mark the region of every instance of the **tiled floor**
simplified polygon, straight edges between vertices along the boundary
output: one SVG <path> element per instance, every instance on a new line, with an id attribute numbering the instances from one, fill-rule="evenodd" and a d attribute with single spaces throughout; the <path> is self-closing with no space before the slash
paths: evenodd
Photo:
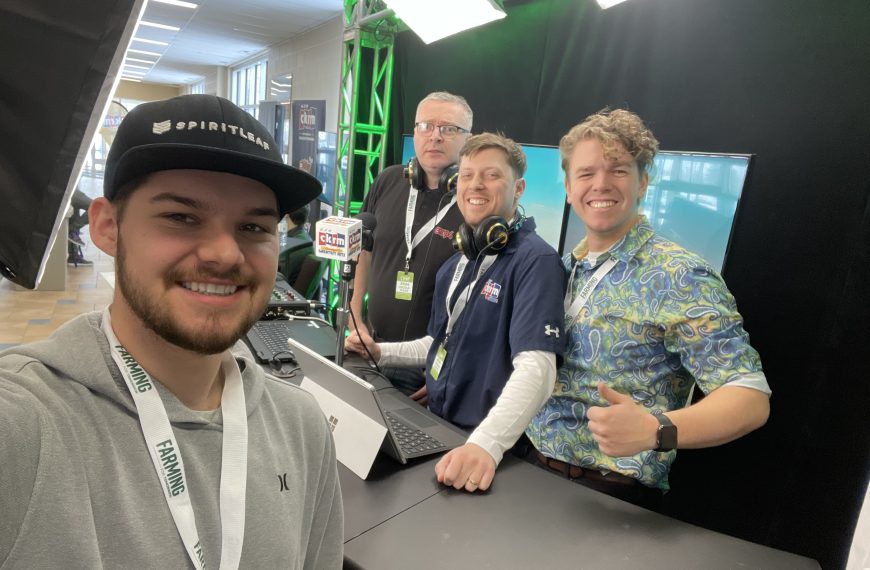
<path id="1" fill-rule="evenodd" d="M 86 226 L 82 233 L 86 246 L 83 250 L 85 258 L 95 262 L 92 266 L 67 266 L 66 291 L 32 291 L 19 288 L 6 280 L 0 279 L 0 350 L 12 345 L 44 339 L 61 325 L 77 315 L 94 310 L 101 310 L 111 302 L 112 288 L 109 282 L 99 274 L 114 271 L 113 259 L 91 244 Z M 80 188 L 91 197 L 100 195 L 102 180 L 83 179 Z"/>

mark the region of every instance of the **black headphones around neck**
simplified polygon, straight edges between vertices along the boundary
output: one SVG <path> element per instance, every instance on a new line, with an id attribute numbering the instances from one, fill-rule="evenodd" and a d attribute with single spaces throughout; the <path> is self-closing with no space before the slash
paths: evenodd
<path id="1" fill-rule="evenodd" d="M 453 244 L 455 249 L 471 260 L 475 260 L 484 251 L 488 254 L 497 253 L 506 247 L 510 239 L 510 234 L 514 233 L 520 229 L 525 221 L 525 216 L 520 215 L 513 224 L 509 224 L 503 217 L 493 215 L 483 219 L 474 230 L 467 223 L 462 223 L 455 234 Z"/>
<path id="2" fill-rule="evenodd" d="M 403 171 L 405 178 L 408 179 L 412 187 L 421 191 L 428 190 L 425 181 L 425 172 L 415 156 L 408 163 Z M 458 165 L 454 163 L 446 167 L 442 172 L 439 178 L 438 189 L 444 192 L 448 192 L 456 190 L 458 175 Z"/>

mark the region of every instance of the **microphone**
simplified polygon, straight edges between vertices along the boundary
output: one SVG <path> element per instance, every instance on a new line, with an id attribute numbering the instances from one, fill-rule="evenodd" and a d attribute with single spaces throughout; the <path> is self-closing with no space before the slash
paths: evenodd
<path id="1" fill-rule="evenodd" d="M 350 282 L 354 279 L 356 261 L 363 249 L 371 251 L 373 242 L 372 233 L 377 224 L 375 216 L 364 211 L 354 218 L 331 216 L 317 222 L 316 231 L 315 254 L 322 258 L 338 260 L 340 264 L 339 302 L 335 310 L 335 323 L 337 334 L 335 362 L 341 367 L 344 356 L 344 337 L 350 310 L 349 306 L 351 295 Z"/>
<path id="2" fill-rule="evenodd" d="M 342 262 L 354 261 L 360 255 L 363 230 L 363 223 L 360 219 L 335 216 L 331 216 L 316 222 L 315 255 L 322 258 L 336 260 Z"/>

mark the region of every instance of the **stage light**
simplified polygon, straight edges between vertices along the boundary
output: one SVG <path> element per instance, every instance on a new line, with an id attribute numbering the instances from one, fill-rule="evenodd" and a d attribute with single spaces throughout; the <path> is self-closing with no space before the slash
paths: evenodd
<path id="1" fill-rule="evenodd" d="M 385 0 L 388 7 L 427 44 L 462 31 L 505 17 L 505 12 L 492 0 Z"/>

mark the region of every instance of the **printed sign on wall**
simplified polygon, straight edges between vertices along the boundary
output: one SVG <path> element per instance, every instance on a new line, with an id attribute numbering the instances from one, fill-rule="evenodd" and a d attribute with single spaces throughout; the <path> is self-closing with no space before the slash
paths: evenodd
<path id="1" fill-rule="evenodd" d="M 325 100 L 305 100 L 292 102 L 292 160 L 291 164 L 311 174 L 316 175 L 316 167 L 318 139 L 318 131 L 325 131 Z"/>

